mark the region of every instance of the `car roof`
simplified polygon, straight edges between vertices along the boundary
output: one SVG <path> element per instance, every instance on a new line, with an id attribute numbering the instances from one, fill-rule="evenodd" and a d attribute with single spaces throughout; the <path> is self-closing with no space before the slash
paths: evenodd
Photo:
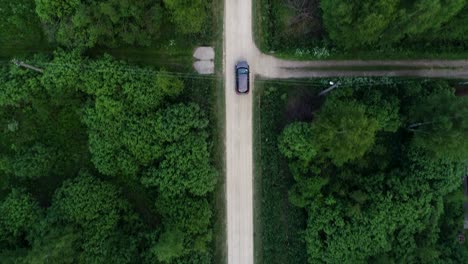
<path id="1" fill-rule="evenodd" d="M 237 87 L 239 92 L 243 93 L 247 92 L 249 88 L 248 87 L 248 78 L 247 74 L 241 74 L 243 75 L 239 75 L 238 80 L 238 87 Z"/>
<path id="2" fill-rule="evenodd" d="M 245 61 L 240 61 L 236 64 L 236 68 L 249 68 L 249 66 L 247 62 Z"/>

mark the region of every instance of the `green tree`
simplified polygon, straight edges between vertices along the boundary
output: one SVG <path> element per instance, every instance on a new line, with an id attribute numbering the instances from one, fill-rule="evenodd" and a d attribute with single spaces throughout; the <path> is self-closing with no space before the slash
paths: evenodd
<path id="1" fill-rule="evenodd" d="M 349 102 L 337 100 L 328 100 L 318 114 L 316 120 L 312 125 L 313 140 L 318 147 L 323 157 L 329 158 L 334 164 L 339 166 L 349 161 L 362 157 L 374 143 L 376 133 L 379 129 L 378 122 L 367 114 L 365 106 L 353 101 Z"/>
<path id="2" fill-rule="evenodd" d="M 428 150 L 438 157 L 444 157 L 454 159 L 466 159 L 468 156 L 468 141 L 463 139 L 468 138 L 468 100 L 464 97 L 456 97 L 452 90 L 443 90 L 422 98 L 410 109 L 408 124 L 407 129 L 414 134 L 413 140 L 413 144 Z"/>
<path id="3" fill-rule="evenodd" d="M 464 98 L 456 97 L 447 82 L 428 81 L 417 84 L 409 83 L 368 86 L 337 90 L 327 100 L 311 124 L 297 123 L 288 126 L 279 138 L 279 149 L 288 160 L 290 169 L 295 181 L 288 193 L 292 204 L 306 209 L 308 218 L 305 236 L 309 263 L 368 263 L 453 263 L 466 262 L 467 256 L 455 241 L 463 216 L 462 207 L 457 202 L 460 212 L 448 222 L 444 215 L 453 210 L 443 208 L 451 198 L 447 196 L 461 187 L 460 177 L 464 172 L 467 146 L 456 146 L 455 142 L 465 139 L 466 129 L 464 120 L 467 104 Z M 350 130 L 362 136 L 349 138 L 337 132 Z M 443 137 L 453 137 L 453 142 L 441 143 Z M 345 162 L 336 162 L 335 157 L 348 157 Z M 323 150 L 335 148 L 333 155 Z M 355 142 L 349 149 L 345 144 Z M 309 163 L 301 163 L 302 158 Z"/>
<path id="4" fill-rule="evenodd" d="M 207 135 L 202 132 L 191 132 L 182 138 L 165 147 L 163 157 L 158 167 L 151 170 L 142 180 L 146 186 L 159 186 L 161 192 L 165 193 L 166 195 L 171 194 L 178 195 L 187 191 L 195 195 L 204 195 L 214 190 L 217 177 L 217 171 L 209 164 L 210 156 L 209 147 L 207 141 Z M 166 119 L 174 121 L 173 125 L 178 124 L 185 125 L 177 119 Z M 178 136 L 176 135 L 184 130 L 178 128 L 172 136 Z M 183 107 L 181 104 L 177 107 Z"/>
<path id="5" fill-rule="evenodd" d="M 201 108 L 193 103 L 176 103 L 184 88 L 184 82 L 162 71 L 158 72 L 149 68 L 133 67 L 106 56 L 93 61 L 81 56 L 79 49 L 70 52 L 56 51 L 50 64 L 45 58 L 34 58 L 34 62 L 44 66 L 44 75 L 13 67 L 0 67 L 0 200 L 11 186 L 24 186 L 47 210 L 43 213 L 35 201 L 24 191 L 17 191 L 22 195 L 10 194 L 0 205 L 0 259 L 9 263 L 150 263 L 166 261 L 172 263 L 211 263 L 212 220 L 213 212 L 208 197 L 214 189 L 218 175 L 210 161 L 211 143 L 207 132 L 208 120 Z M 147 187 L 159 188 L 144 192 L 140 182 L 147 180 Z M 151 204 L 151 200 L 158 200 L 153 210 L 144 205 Z M 85 171 L 101 172 L 95 178 Z"/>
<path id="6" fill-rule="evenodd" d="M 461 11 L 466 4 L 466 0 L 418 0 L 405 7 L 401 7 L 398 15 L 394 21 L 389 26 L 383 40 L 391 43 L 398 41 L 407 36 L 415 36 L 422 35 L 431 30 L 436 30 L 441 27 L 442 24 L 450 20 Z"/>
<path id="7" fill-rule="evenodd" d="M 410 2 L 397 0 L 357 1 L 335 0 L 325 0 L 320 3 L 323 14 L 323 19 L 325 27 L 331 40 L 342 48 L 349 49 L 367 47 L 377 44 L 381 46 L 388 46 L 398 42 L 405 38 L 410 39 L 415 39 L 432 30 L 437 30 L 445 23 L 449 21 L 460 12 L 466 4 L 466 0 L 419 0 Z M 435 33 L 432 38 L 438 37 Z"/>
<path id="8" fill-rule="evenodd" d="M 81 243 L 81 248 L 83 252 L 80 256 L 81 260 L 87 263 L 99 263 L 103 261 L 110 260 L 117 263 L 130 263 L 131 259 L 135 257 L 136 251 L 136 236 L 130 236 L 133 232 L 137 231 L 141 224 L 135 214 L 131 211 L 128 203 L 122 199 L 120 192 L 111 184 L 98 180 L 87 174 L 83 174 L 74 180 L 66 181 L 54 196 L 50 214 L 50 222 L 53 226 L 59 224 L 68 224 L 73 226 L 82 232 Z"/>
<path id="9" fill-rule="evenodd" d="M 318 150 L 318 146 L 315 145 L 313 140 L 314 136 L 312 130 L 312 126 L 307 123 L 292 123 L 286 127 L 283 131 L 279 140 L 279 149 L 284 156 L 291 160 L 295 160 L 296 159 L 300 162 L 302 166 L 307 167 L 312 160 L 317 154 Z"/>
<path id="10" fill-rule="evenodd" d="M 31 71 L 26 71 L 17 67 L 12 66 L 8 68 L 3 66 L 2 78 L 2 82 L 0 84 L 0 107 L 7 106 L 18 106 L 25 102 L 29 102 L 33 99 L 32 95 L 41 90 L 41 86 L 39 82 L 39 74 Z"/>
<path id="11" fill-rule="evenodd" d="M 11 167 L 10 167 L 8 172 L 14 175 L 19 178 L 37 178 L 42 177 L 50 173 L 54 162 L 57 158 L 57 154 L 53 149 L 49 149 L 40 144 L 36 144 L 29 148 L 23 148 L 19 149 L 15 156 L 10 160 Z"/>
<path id="12" fill-rule="evenodd" d="M 197 0 L 188 1 L 182 0 L 163 0 L 164 4 L 170 12 L 172 20 L 179 32 L 186 34 L 191 33 L 197 33 L 201 32 L 204 26 L 206 26 L 207 16 L 207 1 Z"/>
<path id="13" fill-rule="evenodd" d="M 345 262 L 350 260 L 354 263 L 364 262 L 370 257 L 381 255 L 387 252 L 389 260 L 402 261 L 406 263 L 421 262 L 425 256 L 423 252 L 432 254 L 434 261 L 438 256 L 435 249 L 438 235 L 438 222 L 443 210 L 442 198 L 460 186 L 459 178 L 463 170 L 462 164 L 455 164 L 442 160 L 435 160 L 421 150 L 412 149 L 407 152 L 400 153 L 404 161 L 392 171 L 384 174 L 375 174 L 369 170 L 357 175 L 351 170 L 356 170 L 352 163 L 348 165 L 349 169 L 337 174 L 328 187 L 322 189 L 323 196 L 310 197 L 307 207 L 309 218 L 306 233 L 310 264 L 321 261 L 328 262 Z"/>
<path id="14" fill-rule="evenodd" d="M 177 230 L 168 230 L 163 233 L 160 237 L 158 242 L 152 249 L 153 254 L 156 255 L 159 261 L 168 263 L 175 258 L 181 256 L 184 248 L 183 242 L 184 238 L 184 234 Z"/>
<path id="15" fill-rule="evenodd" d="M 53 60 L 45 67 L 45 71 L 41 77 L 41 83 L 54 101 L 62 101 L 74 94 L 82 88 L 80 85 L 81 81 L 80 77 L 83 72 L 83 68 L 86 66 L 85 61 L 78 50 L 74 50 L 70 52 L 66 52 L 62 50 L 56 50 L 54 54 Z"/>
<path id="16" fill-rule="evenodd" d="M 374 1 L 370 0 L 362 1 L 325 0 L 320 2 L 321 9 L 323 10 L 323 17 L 324 25 L 327 30 L 330 39 L 339 45 L 346 48 L 353 48 L 373 44 L 379 41 L 383 33 L 396 16 L 398 10 L 399 0 L 382 0 Z"/>
<path id="17" fill-rule="evenodd" d="M 54 0 L 50 1 L 44 0 L 36 0 L 36 10 L 38 14 L 41 18 L 53 19 L 55 17 L 62 19 L 64 19 L 68 16 L 71 15 L 80 4 L 80 0 L 64 0 L 66 1 Z"/>
<path id="18" fill-rule="evenodd" d="M 157 247 L 171 247 L 171 256 L 183 256 L 189 254 L 196 254 L 209 252 L 209 246 L 212 240 L 212 233 L 211 222 L 213 215 L 211 206 L 206 198 L 193 198 L 188 195 L 170 196 L 162 195 L 157 202 L 157 207 L 162 216 L 166 232 L 177 232 L 178 239 L 172 242 L 179 241 L 183 238 L 183 251 L 176 251 L 177 247 L 172 244 L 163 246 L 162 242 L 169 240 L 160 240 Z"/>
<path id="19" fill-rule="evenodd" d="M 11 245 L 15 245 L 18 241 L 25 238 L 25 236 L 31 232 L 35 223 L 41 218 L 41 211 L 36 201 L 27 193 L 23 190 L 17 189 L 13 189 L 4 200 L 0 203 L 0 245 L 4 248 Z"/>
<path id="20" fill-rule="evenodd" d="M 159 29 L 160 15 L 160 7 L 159 3 L 146 0 L 142 1 L 121 0 L 91 1 L 78 0 L 56 1 L 36 0 L 36 10 L 38 15 L 45 24 L 49 34 L 54 39 L 61 44 L 71 47 L 92 47 L 96 45 L 102 45 L 114 47 L 120 45 L 149 45 L 151 41 L 157 34 Z"/>
<path id="21" fill-rule="evenodd" d="M 37 45 L 42 38 L 42 32 L 40 26 L 38 26 L 40 22 L 34 11 L 34 2 L 27 0 L 21 0 L 13 2 L 6 0 L 1 0 L 0 3 L 1 8 L 0 11 L 0 37 L 1 35 L 0 44 L 2 44 L 2 49 L 6 49 L 8 50 L 12 49 L 17 45 L 23 46 L 29 42 L 33 42 Z"/>
<path id="22" fill-rule="evenodd" d="M 59 79 L 53 80 L 50 74 L 41 75 L 35 72 L 15 67 L 8 67 L 0 71 L 2 81 L 0 85 L 0 120 L 3 125 L 0 131 L 0 158 L 3 164 L 0 169 L 4 173 L 14 178 L 31 179 L 37 179 L 42 177 L 72 175 L 84 165 L 87 151 L 85 130 L 80 120 L 79 110 L 83 101 L 76 89 L 71 89 L 66 92 L 58 92 L 58 86 L 54 87 L 54 83 L 61 82 L 60 89 L 65 91 L 68 87 L 72 87 L 76 84 L 75 80 Z M 39 64 L 44 62 L 44 58 L 34 57 L 31 61 Z"/>
<path id="23" fill-rule="evenodd" d="M 90 227 L 98 225 L 100 232 L 105 232 L 116 227 L 118 223 L 120 214 L 127 209 L 125 203 L 120 199 L 118 191 L 111 185 L 93 178 L 88 175 L 84 175 L 74 180 L 65 182 L 62 187 L 58 190 L 54 196 L 53 205 L 53 212 L 62 219 L 86 227 Z"/>
<path id="24" fill-rule="evenodd" d="M 451 19 L 445 23 L 438 29 L 431 32 L 431 35 L 435 35 L 440 36 L 442 40 L 449 41 L 464 41 L 468 40 L 468 17 L 465 15 L 468 11 L 468 4 L 465 4 L 464 8 L 455 16 Z"/>
<path id="25" fill-rule="evenodd" d="M 80 252 L 79 246 L 81 238 L 80 232 L 70 226 L 61 226 L 53 228 L 49 226 L 46 232 L 35 237 L 31 250 L 29 250 L 20 263 L 34 264 L 51 263 L 58 263 L 68 264 L 77 263 L 79 258 Z"/>
<path id="26" fill-rule="evenodd" d="M 95 102 L 85 109 L 83 118 L 88 130 L 90 151 L 92 155 L 92 161 L 100 172 L 107 175 L 134 177 L 142 166 L 146 166 L 160 159 L 163 151 L 163 139 L 159 136 L 171 127 L 159 127 L 167 124 L 157 112 L 165 104 L 164 100 L 176 97 L 184 89 L 181 81 L 173 77 L 147 69 L 131 67 L 121 62 L 114 61 L 109 56 L 100 60 L 90 63 L 88 69 L 84 75 L 84 92 L 96 96 Z M 141 72 L 148 72 L 148 75 L 137 74 Z M 169 122 L 177 123 L 174 119 Z"/>

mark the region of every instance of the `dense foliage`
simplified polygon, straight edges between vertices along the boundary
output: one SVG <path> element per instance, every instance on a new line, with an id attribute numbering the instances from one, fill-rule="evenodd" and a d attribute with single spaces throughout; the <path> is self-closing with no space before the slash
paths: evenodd
<path id="1" fill-rule="evenodd" d="M 439 39 L 438 33 L 441 27 L 448 23 L 458 15 L 464 17 L 462 10 L 467 4 L 466 0 L 435 0 L 427 1 L 423 0 L 415 1 L 388 0 L 370 1 L 360 1 L 352 2 L 340 0 L 322 0 L 321 5 L 323 12 L 324 25 L 331 39 L 338 45 L 347 48 L 352 48 L 365 46 L 374 44 L 383 45 L 389 45 L 397 42 L 405 38 L 412 39 L 425 35 L 429 39 Z M 463 33 L 467 30 L 466 26 L 458 24 L 447 30 L 452 31 L 463 28 Z M 462 40 L 466 34 L 460 34 L 457 40 Z"/>
<path id="2" fill-rule="evenodd" d="M 42 36 L 40 28 L 36 25 L 39 23 L 39 19 L 35 15 L 34 6 L 34 2 L 29 0 L 12 1 L 6 0 L 1 0 L 0 3 L 1 8 L 0 9 L 0 43 L 3 49 L 8 44 L 20 44 L 23 42 L 35 42 L 41 39 Z"/>
<path id="3" fill-rule="evenodd" d="M 211 198 L 219 174 L 211 164 L 211 148 L 207 117 L 201 107 L 183 97 L 185 83 L 163 70 L 131 66 L 107 56 L 94 60 L 82 57 L 78 51 L 68 52 L 58 51 L 52 59 L 36 57 L 30 63 L 44 66 L 44 74 L 14 67 L 0 67 L 0 243 L 0 262 L 27 263 L 207 263 L 212 262 L 212 241 L 213 211 Z"/>
<path id="4" fill-rule="evenodd" d="M 75 47 L 91 47 L 98 45 L 115 46 L 119 44 L 138 45 L 149 45 L 153 37 L 157 34 L 159 30 L 161 11 L 160 4 L 156 1 L 141 1 L 119 0 L 93 1 L 86 1 L 74 0 L 62 1 L 36 0 L 36 9 L 37 13 L 41 19 L 46 25 L 48 33 L 52 38 L 63 45 Z"/>
<path id="5" fill-rule="evenodd" d="M 303 208 L 309 216 L 305 233 L 309 263 L 463 263 L 468 260 L 468 251 L 465 246 L 456 244 L 457 233 L 463 224 L 462 203 L 454 194 L 460 187 L 468 152 L 465 140 L 468 136 L 468 128 L 466 118 L 468 114 L 468 100 L 464 97 L 456 97 L 452 88 L 444 81 L 379 84 L 342 88 L 331 93 L 320 110 L 314 114 L 314 122 L 295 122 L 287 125 L 278 140 L 278 148 L 288 160 L 290 171 L 296 182 L 289 191 L 289 200 L 295 205 Z M 457 208 L 455 213 L 446 209 L 444 203 Z"/>
<path id="6" fill-rule="evenodd" d="M 209 1 L 197 0 L 186 1 L 184 0 L 163 0 L 164 4 L 171 13 L 171 18 L 174 23 L 179 31 L 184 34 L 191 33 L 198 33 L 202 31 L 203 27 L 206 27 L 206 21 L 208 13 L 208 7 Z"/>
<path id="7" fill-rule="evenodd" d="M 361 1 L 339 0 L 262 0 L 257 3 L 260 14 L 257 22 L 260 47 L 266 51 L 274 50 L 300 57 L 305 56 L 319 59 L 328 56 L 346 57 L 355 56 L 380 56 L 384 58 L 388 54 L 401 56 L 405 55 L 418 54 L 437 56 L 436 52 L 442 51 L 453 54 L 464 54 L 468 32 L 466 13 L 468 9 L 468 2 L 464 0 L 365 0 Z"/>
<path id="8" fill-rule="evenodd" d="M 255 166 L 254 175 L 255 194 L 262 199 L 255 199 L 254 207 L 255 217 L 255 241 L 254 248 L 256 248 L 255 263 L 275 264 L 290 263 L 306 263 L 307 259 L 305 242 L 299 234 L 305 229 L 306 215 L 302 208 L 296 207 L 289 202 L 288 191 L 295 180 L 289 174 L 287 163 L 278 149 L 277 139 L 279 134 L 284 126 L 284 107 L 285 101 L 281 100 L 285 92 L 299 89 L 288 83 L 284 84 L 279 83 L 275 88 L 261 82 L 255 84 L 256 90 L 254 104 L 254 128 L 254 147 L 255 163 L 260 165 Z"/>
<path id="9" fill-rule="evenodd" d="M 206 26 L 207 16 L 210 9 L 209 1 L 190 1 L 170 0 L 154 1 L 108 0 L 104 1 L 86 0 L 51 1 L 47 0 L 35 0 L 37 14 L 45 25 L 47 36 L 60 44 L 70 47 L 93 47 L 97 45 L 111 47 L 137 45 L 142 46 L 149 46 L 161 33 L 168 31 L 164 27 L 175 27 L 179 33 L 184 34 L 201 33 Z"/>

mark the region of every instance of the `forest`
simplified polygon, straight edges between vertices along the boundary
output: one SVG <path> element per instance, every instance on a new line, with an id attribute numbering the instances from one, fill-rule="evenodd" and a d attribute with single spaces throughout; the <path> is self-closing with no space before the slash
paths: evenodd
<path id="1" fill-rule="evenodd" d="M 273 51 L 292 56 L 312 58 L 340 57 L 349 58 L 359 56 L 368 56 L 364 58 L 393 56 L 398 57 L 409 57 L 420 56 L 433 57 L 442 52 L 445 56 L 460 57 L 465 54 L 468 32 L 467 20 L 468 2 L 464 0 L 418 0 L 414 1 L 402 0 L 369 0 L 359 1 L 337 0 L 261 0 L 257 5 L 259 16 L 256 27 L 257 43 L 265 52 Z"/>
<path id="2" fill-rule="evenodd" d="M 109 261 L 116 263 L 209 263 L 212 257 L 213 213 L 212 195 L 219 175 L 211 160 L 212 143 L 207 114 L 198 104 L 183 97 L 186 84 L 180 79 L 163 70 L 133 66 L 107 56 L 97 59 L 89 59 L 77 51 L 69 52 L 57 51 L 52 58 L 37 56 L 28 63 L 44 66 L 44 74 L 19 68 L 13 65 L 0 67 L 0 118 L 2 126 L 0 133 L 0 243 L 2 263 L 74 263 L 101 263 Z"/>
<path id="3" fill-rule="evenodd" d="M 214 245 L 217 212 L 215 191 L 220 175 L 215 155 L 217 140 L 213 134 L 217 129 L 212 116 L 214 81 L 188 79 L 163 67 L 153 67 L 128 63 L 92 49 L 125 48 L 131 50 L 146 48 L 142 56 L 150 57 L 175 37 L 192 38 L 194 43 L 213 39 L 213 27 L 202 27 L 211 11 L 211 1 L 163 0 L 159 1 L 97 0 L 22 0 L 18 1 L 0 0 L 0 57 L 10 59 L 16 57 L 25 63 L 40 68 L 42 72 L 18 67 L 7 60 L 0 61 L 0 263 L 213 263 L 216 249 Z"/>
<path id="4" fill-rule="evenodd" d="M 468 252 L 466 244 L 459 244 L 458 235 L 463 233 L 463 195 L 461 178 L 466 172 L 468 154 L 468 121 L 468 98 L 455 96 L 453 84 L 442 80 L 412 80 L 355 78 L 342 80 L 343 87 L 333 90 L 321 100 L 308 92 L 310 88 L 298 93 L 267 83 L 262 94 L 262 118 L 261 151 L 269 150 L 272 155 L 261 155 L 262 171 L 262 195 L 274 199 L 262 202 L 263 248 L 263 263 L 282 263 L 277 259 L 286 258 L 294 262 L 325 263 L 462 263 L 468 262 Z M 305 106 L 301 110 L 297 101 L 301 100 Z M 296 104 L 292 107 L 289 100 L 296 100 Z M 274 166 L 263 163 L 275 161 Z M 283 201 L 283 193 L 288 201 Z"/>

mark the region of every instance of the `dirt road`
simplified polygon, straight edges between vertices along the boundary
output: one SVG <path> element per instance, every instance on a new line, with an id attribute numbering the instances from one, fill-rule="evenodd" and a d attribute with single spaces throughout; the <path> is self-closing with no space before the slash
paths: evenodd
<path id="1" fill-rule="evenodd" d="M 468 79 L 468 60 L 399 60 L 395 61 L 375 60 L 356 60 L 340 61 L 336 60 L 318 61 L 295 61 L 279 59 L 268 55 L 262 54 L 255 49 L 255 58 L 256 64 L 265 66 L 255 69 L 256 73 L 262 77 L 279 79 L 284 78 L 326 77 L 367 76 L 389 76 L 410 77 L 449 78 L 455 78 Z M 382 71 L 382 67 L 387 68 Z M 347 68 L 340 70 L 337 68 Z"/>
<path id="2" fill-rule="evenodd" d="M 224 51 L 224 58 L 226 109 L 226 164 L 227 228 L 228 264 L 253 264 L 253 182 L 252 133 L 252 93 L 245 95 L 239 95 L 235 93 L 235 81 L 234 68 L 237 61 L 242 60 L 252 61 L 253 56 L 252 49 L 256 50 L 253 44 L 251 26 L 252 26 L 251 11 L 252 5 L 251 0 L 225 0 Z M 253 84 L 253 75 L 251 75 L 251 84 Z M 255 67 L 251 63 L 251 68 Z"/>

